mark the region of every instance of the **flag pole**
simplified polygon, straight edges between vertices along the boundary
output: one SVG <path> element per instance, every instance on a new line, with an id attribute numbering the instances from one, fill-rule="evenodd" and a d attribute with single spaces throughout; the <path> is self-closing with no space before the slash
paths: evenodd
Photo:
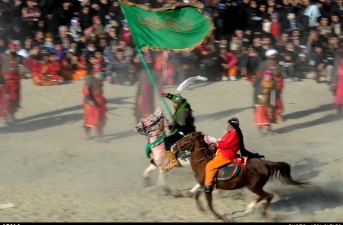
<path id="1" fill-rule="evenodd" d="M 141 50 L 142 49 L 137 48 L 137 50 L 141 59 L 142 62 L 153 84 L 156 89 L 158 94 L 162 93 L 161 92 L 153 76 L 149 67 Z M 163 96 L 160 97 L 170 116 L 172 117 L 173 114 L 172 113 L 165 100 Z"/>

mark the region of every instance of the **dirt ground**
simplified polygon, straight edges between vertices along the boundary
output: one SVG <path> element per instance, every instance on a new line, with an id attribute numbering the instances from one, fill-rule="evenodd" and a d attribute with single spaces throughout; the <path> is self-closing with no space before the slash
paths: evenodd
<path id="1" fill-rule="evenodd" d="M 137 86 L 122 86 L 105 83 L 105 96 L 108 101 L 108 122 L 105 129 L 106 139 L 110 143 L 99 143 L 93 139 L 86 141 L 82 127 L 83 117 L 81 88 L 84 81 L 74 81 L 58 86 L 42 87 L 33 85 L 30 80 L 22 80 L 22 107 L 17 114 L 18 123 L 10 126 L 5 125 L 4 121 L 0 121 L 0 204 L 13 203 L 14 207 L 0 210 L 0 221 L 7 222 L 219 222 L 208 212 L 203 213 L 197 209 L 194 198 L 186 197 L 175 197 L 175 193 L 187 193 L 195 183 L 192 170 L 189 166 L 175 168 L 168 174 L 168 186 L 172 192 L 169 196 L 158 188 L 144 189 L 142 175 L 149 162 L 145 155 L 146 138 L 132 130 L 136 122 L 133 112 Z M 326 84 L 319 84 L 312 80 L 306 80 L 299 82 L 286 83 L 283 100 L 285 105 L 285 122 L 273 125 L 275 135 L 260 136 L 253 122 L 252 95 L 252 85 L 244 79 L 238 81 L 198 82 L 182 93 L 193 106 L 197 130 L 220 138 L 226 127 L 227 119 L 238 114 L 245 139 L 245 145 L 251 151 L 266 155 L 267 160 L 288 162 L 292 168 L 292 176 L 296 179 L 307 179 L 314 185 L 308 189 L 303 189 L 285 185 L 273 178 L 265 185 L 265 190 L 275 195 L 270 208 L 270 221 L 283 222 L 343 222 L 343 198 L 342 157 L 343 136 L 342 115 L 336 115 L 333 102 L 333 97 Z M 265 222 L 261 217 L 261 202 L 252 213 L 242 215 L 242 211 L 256 196 L 244 188 L 231 191 L 214 191 L 214 208 L 236 222 Z M 160 106 L 168 117 L 167 110 L 161 101 L 156 98 L 156 104 Z M 176 91 L 176 87 L 166 87 L 166 91 L 172 92 Z M 152 173 L 152 180 L 157 179 L 157 170 Z M 201 201 L 205 204 L 203 195 Z"/>

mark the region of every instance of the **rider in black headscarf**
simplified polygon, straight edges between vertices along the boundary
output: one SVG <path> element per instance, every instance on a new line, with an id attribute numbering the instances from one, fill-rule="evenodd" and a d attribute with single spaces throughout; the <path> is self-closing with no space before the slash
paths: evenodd
<path id="1" fill-rule="evenodd" d="M 239 121 L 237 117 L 234 117 L 228 120 L 228 122 L 234 127 L 236 131 L 240 141 L 239 140 L 240 146 L 240 151 L 243 157 L 254 158 L 264 158 L 264 156 L 257 153 L 253 153 L 249 151 L 245 148 L 243 135 L 241 130 L 239 126 Z"/>

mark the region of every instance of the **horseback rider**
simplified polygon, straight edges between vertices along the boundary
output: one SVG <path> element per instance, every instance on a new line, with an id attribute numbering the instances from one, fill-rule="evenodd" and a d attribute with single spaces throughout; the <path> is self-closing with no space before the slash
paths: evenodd
<path id="1" fill-rule="evenodd" d="M 167 121 L 170 132 L 164 140 L 166 149 L 168 156 L 170 162 L 165 169 L 170 169 L 176 166 L 179 166 L 180 164 L 175 155 L 171 150 L 171 146 L 179 140 L 188 134 L 195 131 L 194 120 L 191 107 L 187 100 L 180 95 L 173 95 L 175 94 L 161 92 L 161 96 L 172 100 L 175 111 L 171 119 Z"/>
<path id="2" fill-rule="evenodd" d="M 216 174 L 219 168 L 231 162 L 235 162 L 240 156 L 236 153 L 239 149 L 243 157 L 243 161 L 242 166 L 246 165 L 248 158 L 261 158 L 265 156 L 260 156 L 258 153 L 253 153 L 245 149 L 242 131 L 239 126 L 239 121 L 237 117 L 232 117 L 234 118 L 228 119 L 227 132 L 219 142 L 212 137 L 205 136 L 205 142 L 209 142 L 206 140 L 210 140 L 211 143 L 210 146 L 211 149 L 216 149 L 216 155 L 211 161 L 207 163 L 205 170 L 205 182 L 204 191 L 207 193 L 211 193 L 213 189 L 212 185 L 214 177 Z"/>

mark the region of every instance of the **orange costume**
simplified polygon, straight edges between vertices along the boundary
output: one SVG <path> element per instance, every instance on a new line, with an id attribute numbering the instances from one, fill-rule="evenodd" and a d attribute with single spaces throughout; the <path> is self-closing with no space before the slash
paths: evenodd
<path id="1" fill-rule="evenodd" d="M 214 176 L 215 176 L 219 168 L 230 162 L 234 161 L 235 158 L 240 157 L 237 153 L 240 147 L 240 140 L 238 135 L 236 131 L 236 129 L 232 129 L 225 134 L 222 139 L 216 143 L 217 147 L 217 150 L 216 155 L 211 161 L 207 163 L 206 167 L 205 186 L 212 186 Z"/>

